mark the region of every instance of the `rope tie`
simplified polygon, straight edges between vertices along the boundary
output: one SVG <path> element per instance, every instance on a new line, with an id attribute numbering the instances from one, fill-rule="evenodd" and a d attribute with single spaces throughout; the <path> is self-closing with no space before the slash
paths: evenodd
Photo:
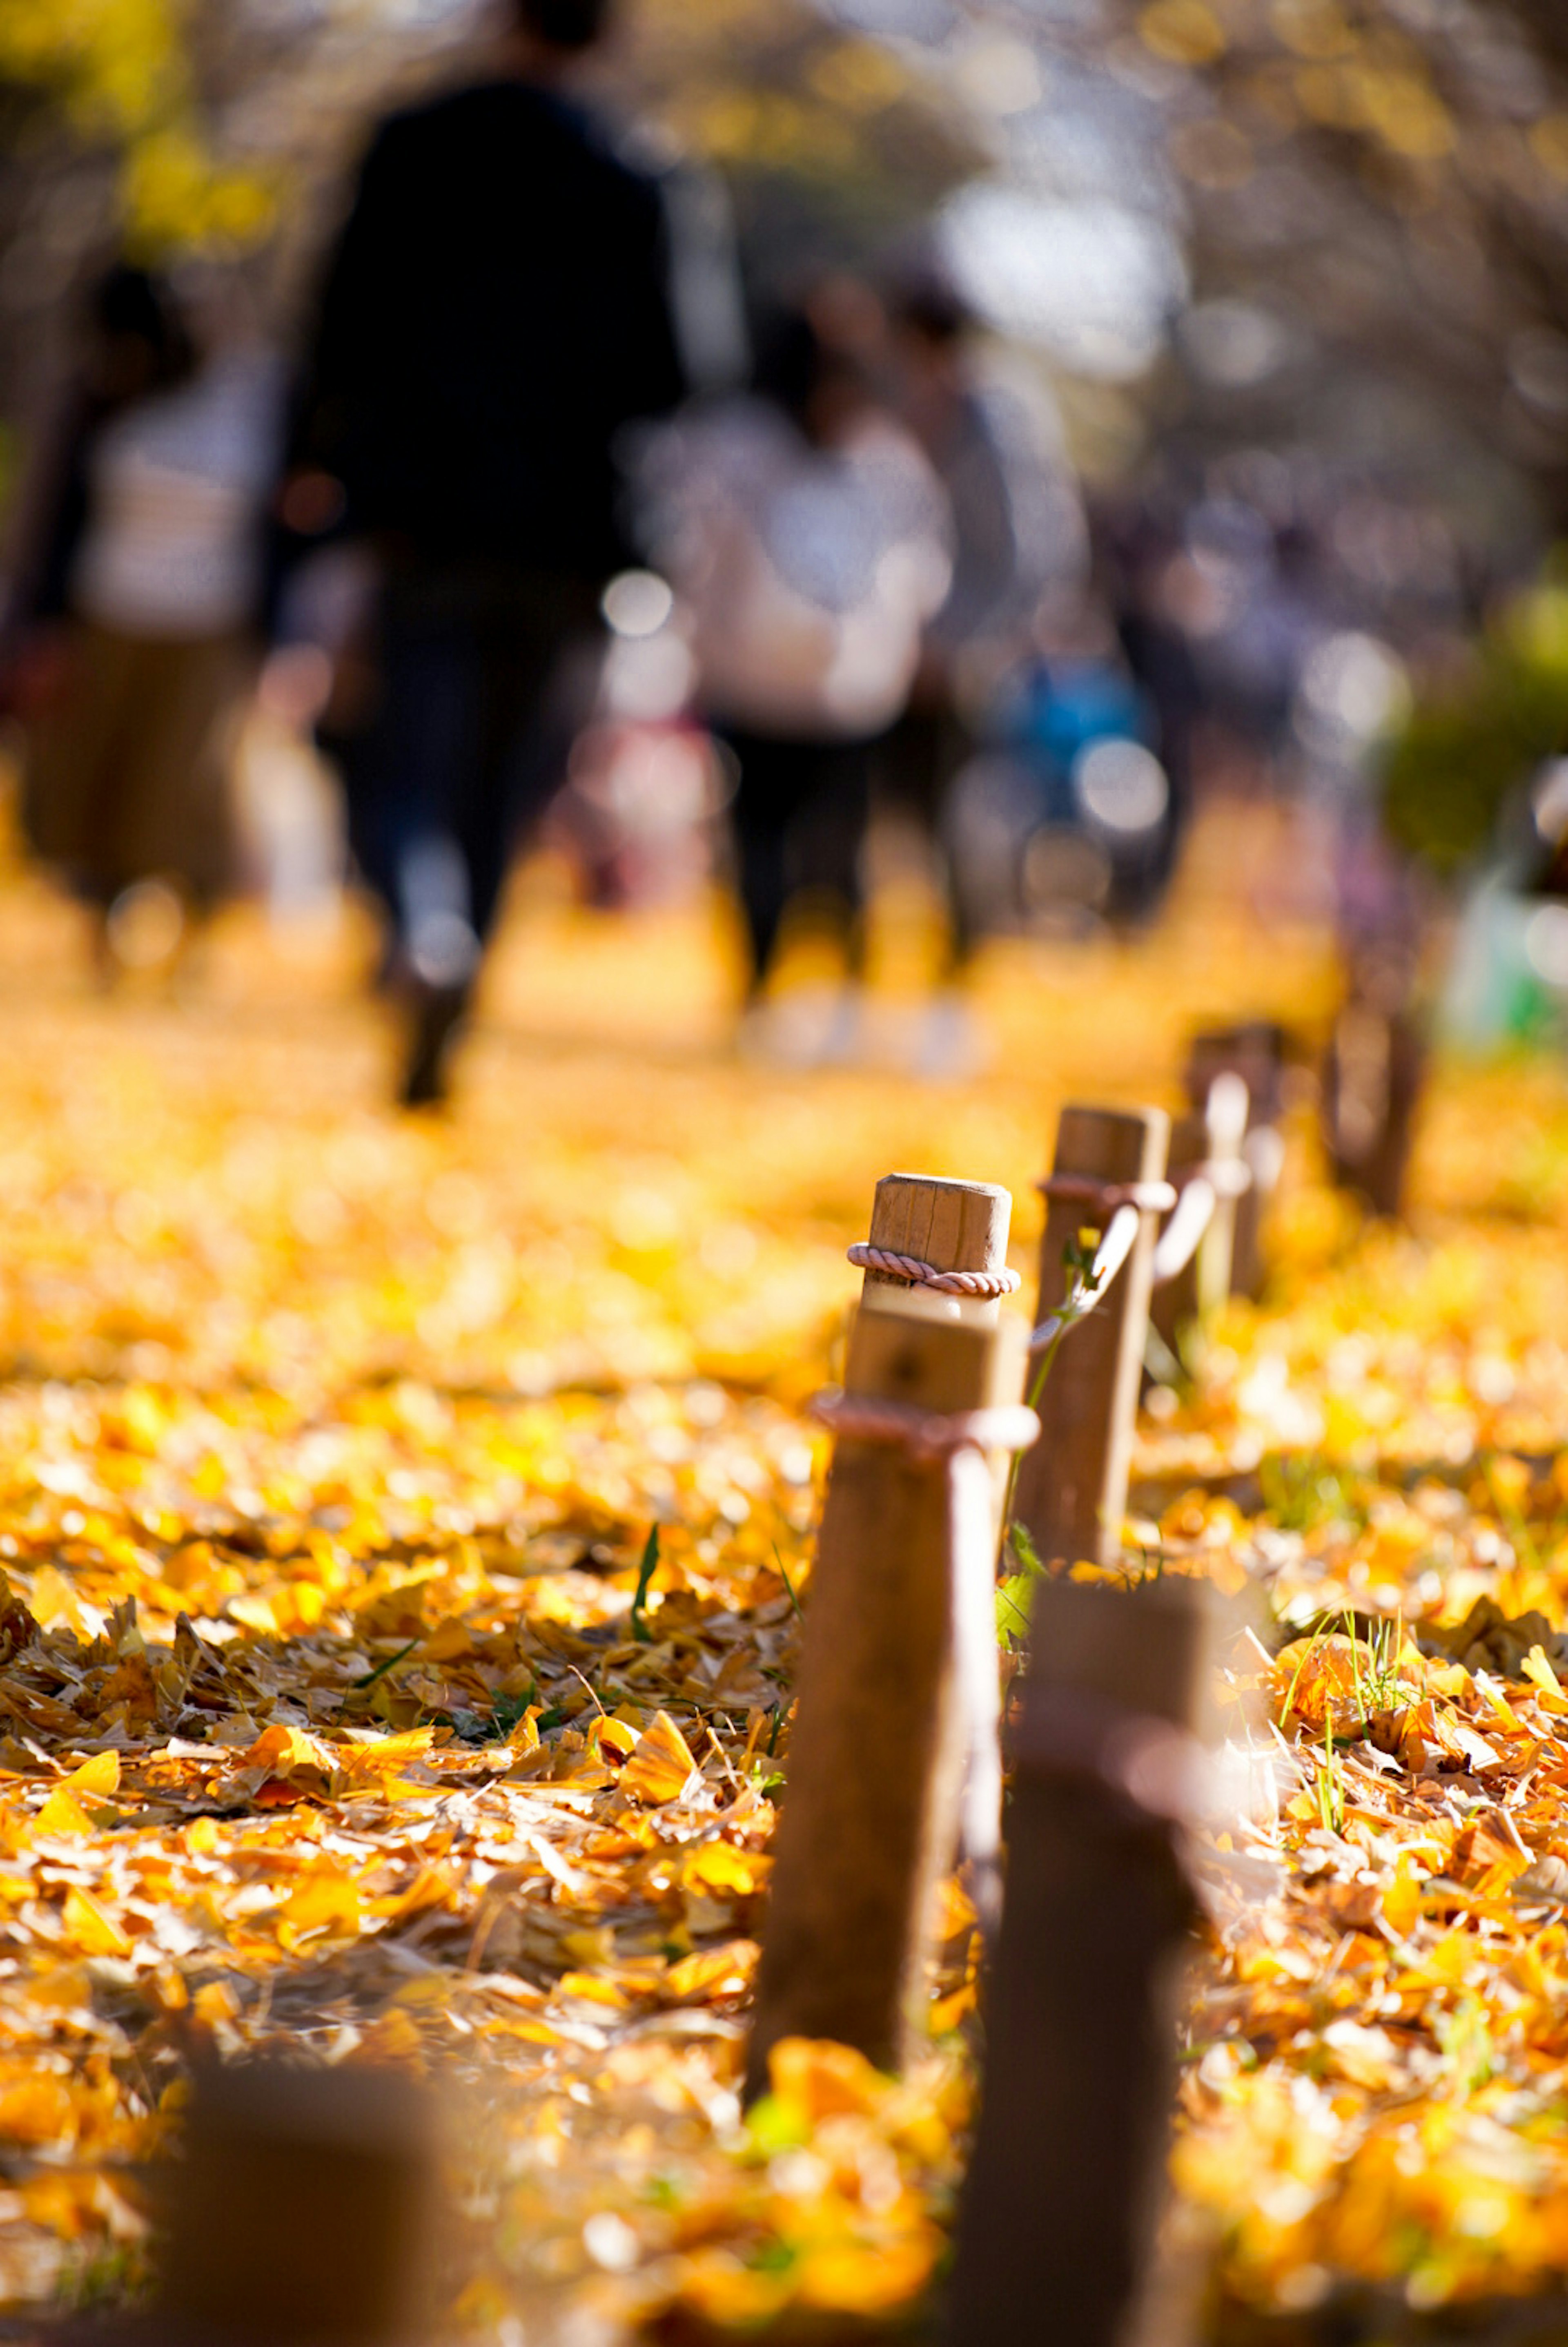
<path id="1" fill-rule="evenodd" d="M 1035 1184 L 1048 1202 L 1079 1203 L 1097 1213 L 1105 1227 L 1084 1285 L 1094 1291 L 1093 1301 L 1082 1311 L 1061 1310 L 1048 1318 L 1031 1334 L 1031 1348 L 1038 1348 L 1053 1342 L 1064 1327 L 1097 1307 L 1129 1255 L 1139 1233 L 1143 1213 L 1164 1214 L 1177 1204 L 1177 1191 L 1168 1181 L 1111 1183 L 1092 1175 L 1055 1172 Z"/>
<path id="2" fill-rule="evenodd" d="M 1270 1192 L 1277 1186 L 1282 1172 L 1286 1152 L 1284 1139 L 1277 1130 L 1268 1125 L 1259 1125 L 1247 1133 L 1244 1144 L 1247 1163 L 1254 1184 L 1261 1192 Z"/>
<path id="3" fill-rule="evenodd" d="M 1032 1775 L 1089 1785 L 1142 1823 L 1191 1830 L 1214 1814 L 1217 1790 L 1213 1758 L 1197 1737 L 1162 1717 L 1135 1712 L 1108 1697 L 1061 1684 L 1036 1690 L 1027 1702 L 1013 1741 L 1016 1765 Z"/>
<path id="4" fill-rule="evenodd" d="M 1156 1245 L 1152 1263 L 1152 1282 L 1158 1286 L 1177 1276 L 1194 1257 L 1213 1220 L 1218 1201 L 1217 1187 L 1205 1172 L 1197 1171 L 1182 1185 L 1176 1208 Z"/>
<path id="5" fill-rule="evenodd" d="M 892 1400 L 832 1389 L 817 1396 L 811 1413 L 839 1439 L 901 1449 L 916 1467 L 940 1467 L 943 1472 L 950 1575 L 951 1635 L 965 1750 L 960 1822 L 960 1850 L 971 1867 L 972 1894 L 983 1928 L 993 1926 L 1000 1901 L 999 1854 L 1002 1788 L 1001 1706 L 995 1617 L 995 1546 L 990 1451 L 1021 1451 L 1034 1443 L 1042 1429 L 1036 1412 L 1018 1403 L 944 1414 Z"/>
<path id="6" fill-rule="evenodd" d="M 1175 1212 L 1154 1248 L 1152 1283 L 1158 1287 L 1178 1276 L 1195 1257 L 1221 1201 L 1236 1201 L 1252 1186 L 1252 1173 L 1241 1159 L 1210 1160 L 1182 1169 L 1177 1177 L 1178 1195 Z"/>
<path id="7" fill-rule="evenodd" d="M 848 1260 L 856 1266 L 935 1291 L 980 1298 L 1000 1297 L 1014 1293 L 1021 1285 L 1021 1275 L 1006 1266 L 994 1270 L 942 1270 L 919 1258 L 863 1242 L 853 1244 L 847 1251 Z"/>
<path id="8" fill-rule="evenodd" d="M 1221 1159 L 1210 1158 L 1177 1171 L 1175 1177 L 1178 1189 L 1184 1189 L 1196 1180 L 1207 1182 L 1220 1199 L 1233 1199 L 1241 1197 L 1253 1186 L 1254 1175 L 1251 1167 L 1242 1157 Z"/>
<path id="9" fill-rule="evenodd" d="M 1123 1266 L 1137 1235 L 1137 1220 L 1123 1223 L 1123 1215 L 1172 1212 L 1172 1220 L 1157 1242 L 1152 1263 L 1152 1282 L 1158 1286 L 1176 1276 L 1190 1262 L 1207 1233 L 1219 1200 L 1239 1198 L 1252 1184 L 1252 1171 L 1240 1160 L 1209 1160 L 1183 1170 L 1177 1184 L 1169 1181 L 1112 1183 L 1073 1174 L 1053 1174 L 1036 1185 L 1048 1200 L 1083 1204 L 1110 1217 L 1089 1277 L 1098 1302 Z M 1057 1314 L 1034 1332 L 1032 1341 L 1036 1347 L 1050 1342 L 1072 1315 Z"/>
<path id="10" fill-rule="evenodd" d="M 1056 1172 L 1036 1183 L 1036 1189 L 1049 1200 L 1081 1204 L 1098 1209 L 1108 1216 L 1125 1206 L 1156 1213 L 1168 1212 L 1176 1204 L 1176 1189 L 1167 1181 L 1111 1183 L 1091 1175 Z"/>

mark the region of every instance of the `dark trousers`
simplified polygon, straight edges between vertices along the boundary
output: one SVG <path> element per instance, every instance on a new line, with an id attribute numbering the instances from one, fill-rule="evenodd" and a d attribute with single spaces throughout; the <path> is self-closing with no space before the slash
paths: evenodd
<path id="1" fill-rule="evenodd" d="M 946 702 L 909 706 L 879 744 L 874 780 L 879 803 L 909 815 L 929 835 L 950 925 L 946 976 L 966 964 L 978 942 L 964 892 L 955 882 L 949 799 L 954 779 L 973 749 L 972 737 Z"/>
<path id="2" fill-rule="evenodd" d="M 741 899 L 751 947 L 754 979 L 759 982 L 770 962 L 786 905 L 798 895 L 815 898 L 850 931 L 851 951 L 858 951 L 857 917 L 862 906 L 861 856 L 868 817 L 870 773 L 874 743 L 869 741 L 819 741 L 767 736 L 726 724 L 719 734 L 737 760 L 739 771 L 733 816 Z"/>
<path id="3" fill-rule="evenodd" d="M 596 589 L 580 579 L 545 577 L 494 565 L 413 567 L 388 578 L 380 611 L 372 703 L 361 730 L 326 743 L 343 769 L 351 846 L 361 873 L 390 914 L 394 957 L 428 981 L 461 985 L 470 977 L 496 914 L 518 831 L 541 813 L 561 779 L 585 693 L 573 692 L 569 654 L 578 648 L 589 671 L 597 626 Z"/>

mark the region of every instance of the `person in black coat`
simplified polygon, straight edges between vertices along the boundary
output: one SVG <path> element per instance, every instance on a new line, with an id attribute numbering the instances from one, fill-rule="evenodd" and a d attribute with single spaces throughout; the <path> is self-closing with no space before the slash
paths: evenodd
<path id="1" fill-rule="evenodd" d="M 326 278 L 281 519 L 300 542 L 334 534 L 373 545 L 381 577 L 369 695 L 329 743 L 342 763 L 355 859 L 390 915 L 390 970 L 412 1013 L 402 1095 L 411 1104 L 441 1097 L 445 1064 L 499 901 L 512 839 L 557 782 L 572 725 L 562 681 L 572 650 L 595 641 L 603 584 L 631 558 L 618 527 L 616 445 L 625 425 L 674 407 L 684 387 L 672 313 L 663 204 L 656 184 L 616 152 L 606 132 L 565 94 L 563 73 L 601 34 L 608 0 L 513 0 L 514 22 L 494 77 L 397 114 L 376 131 Z"/>

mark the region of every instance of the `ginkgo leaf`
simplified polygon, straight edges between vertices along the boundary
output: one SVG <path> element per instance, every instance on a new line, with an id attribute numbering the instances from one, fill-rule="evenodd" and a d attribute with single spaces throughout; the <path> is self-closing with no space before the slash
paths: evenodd
<path id="1" fill-rule="evenodd" d="M 729 1997 L 742 1993 L 750 1986 L 759 1954 L 757 1942 L 739 1939 L 718 1948 L 702 1949 L 671 1964 L 663 1983 L 663 1993 L 673 2001 L 716 1995 Z"/>
<path id="2" fill-rule="evenodd" d="M 351 1935 L 360 1931 L 361 1903 L 358 1889 L 352 1881 L 336 1871 L 321 1871 L 306 1876 L 285 1901 L 279 1917 L 280 1929 L 285 1925 L 295 1939 L 321 1931 Z"/>
<path id="3" fill-rule="evenodd" d="M 1535 1691 L 1537 1700 L 1546 1710 L 1560 1716 L 1568 1715 L 1568 1697 L 1557 1675 L 1541 1646 L 1533 1645 L 1521 1667 L 1522 1676 L 1528 1680 Z"/>
<path id="4" fill-rule="evenodd" d="M 621 1791 L 647 1805 L 657 1806 L 678 1799 L 697 1771 L 695 1760 L 678 1727 L 665 1711 L 659 1710 L 640 1737 L 619 1775 Z"/>
<path id="5" fill-rule="evenodd" d="M 429 1726 L 377 1737 L 364 1744 L 330 1747 L 315 1747 L 317 1767 L 324 1760 L 329 1767 L 338 1767 L 352 1777 L 361 1778 L 394 1774 L 410 1763 L 423 1758 L 431 1747 L 434 1732 Z"/>
<path id="6" fill-rule="evenodd" d="M 1396 1865 L 1393 1880 L 1382 1892 L 1381 1902 L 1382 1914 L 1390 1928 L 1399 1939 L 1408 1938 L 1421 1915 L 1422 1909 L 1421 1888 L 1407 1855 L 1401 1854 Z"/>
<path id="7" fill-rule="evenodd" d="M 336 1763 L 332 1749 L 291 1724 L 279 1723 L 266 1728 L 243 1755 L 243 1764 L 284 1778 L 302 1774 L 317 1779 L 330 1778 Z"/>
<path id="8" fill-rule="evenodd" d="M 34 1821 L 36 1830 L 42 1835 L 91 1835 L 96 1829 L 95 1823 L 66 1783 L 61 1784 L 53 1790 L 38 1812 Z"/>
<path id="9" fill-rule="evenodd" d="M 681 1872 L 687 1884 L 717 1893 L 748 1897 L 766 1882 L 773 1862 L 767 1853 L 738 1850 L 726 1841 L 718 1840 L 701 1844 L 687 1855 Z"/>
<path id="10" fill-rule="evenodd" d="M 61 1918 L 69 1939 L 84 1954 L 124 1957 L 131 1952 L 132 1942 L 117 1922 L 87 1894 L 73 1885 L 66 1896 Z"/>

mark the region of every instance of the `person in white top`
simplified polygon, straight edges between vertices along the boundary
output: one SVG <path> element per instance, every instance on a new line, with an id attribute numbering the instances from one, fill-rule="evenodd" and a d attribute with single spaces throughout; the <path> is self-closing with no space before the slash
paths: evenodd
<path id="1" fill-rule="evenodd" d="M 155 878 L 175 890 L 189 909 L 202 910 L 233 883 L 236 856 L 226 756 L 250 669 L 262 583 L 263 527 L 282 415 L 281 370 L 269 353 L 243 343 L 216 349 L 203 364 L 169 291 L 141 272 L 118 267 L 89 296 L 83 357 L 47 491 L 35 518 L 33 564 L 22 566 L 5 633 L 9 697 L 25 723 L 24 825 L 35 852 L 56 867 L 114 935 L 112 907 L 140 883 Z"/>
<path id="2" fill-rule="evenodd" d="M 270 486 L 279 415 L 280 371 L 270 353 L 242 348 L 216 354 L 190 381 L 139 402 L 102 427 L 88 456 L 91 514 L 72 569 L 72 600 L 76 612 L 102 626 L 146 640 L 194 641 L 245 630 L 254 620 L 260 596 L 262 548 L 258 522 Z"/>
<path id="3" fill-rule="evenodd" d="M 920 660 L 923 627 L 947 594 L 951 576 L 946 498 L 918 446 L 880 405 L 853 362 L 824 343 L 804 316 L 789 316 L 776 332 L 754 393 L 687 415 L 657 438 L 646 460 L 650 549 L 685 606 L 703 716 L 738 765 L 735 826 L 754 992 L 765 979 L 787 903 L 804 894 L 849 935 L 854 959 L 871 750 L 903 710 Z"/>

